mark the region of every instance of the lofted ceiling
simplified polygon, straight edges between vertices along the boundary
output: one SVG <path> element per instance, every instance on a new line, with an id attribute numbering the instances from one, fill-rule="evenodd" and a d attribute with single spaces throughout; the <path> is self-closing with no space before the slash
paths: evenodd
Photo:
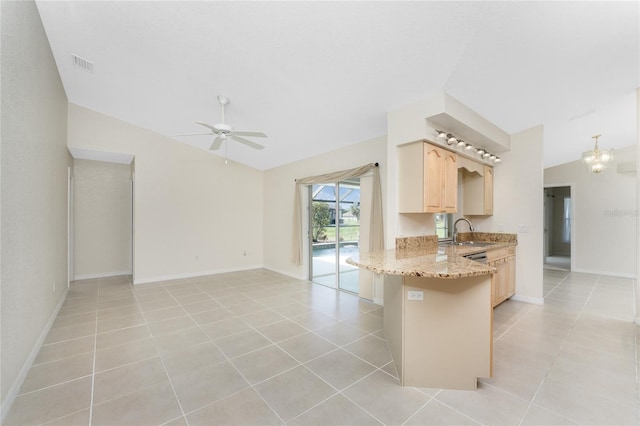
<path id="1" fill-rule="evenodd" d="M 265 132 L 269 139 L 253 139 L 267 146 L 261 152 L 235 143 L 229 144 L 228 155 L 232 160 L 263 170 L 386 134 L 386 112 L 445 91 L 510 134 L 544 124 L 544 167 L 572 161 L 592 145 L 591 134 L 602 133 L 600 144 L 602 148 L 618 148 L 636 144 L 636 110 L 635 89 L 640 86 L 640 2 L 544 2 L 224 2 L 202 1 L 148 2 L 82 1 L 60 2 L 37 1 L 37 4 L 69 101 L 167 136 L 204 130 L 192 122 L 220 123 L 220 108 L 215 96 L 223 95 L 232 99 L 226 110 L 226 122 L 241 130 Z M 213 138 L 209 136 L 175 137 L 206 151 Z M 72 65 L 72 53 L 94 63 L 92 74 Z"/>

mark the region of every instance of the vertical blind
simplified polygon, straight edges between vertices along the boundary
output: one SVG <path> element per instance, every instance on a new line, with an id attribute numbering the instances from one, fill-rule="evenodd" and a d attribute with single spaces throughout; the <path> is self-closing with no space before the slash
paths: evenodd
<path id="1" fill-rule="evenodd" d="M 322 175 L 307 177 L 295 180 L 294 208 L 293 221 L 291 258 L 293 263 L 297 265 L 302 265 L 302 199 L 301 194 L 302 188 L 315 184 L 330 183 L 337 183 L 348 178 L 359 177 L 371 171 L 373 174 L 373 179 L 371 203 L 371 216 L 369 246 L 368 251 L 380 250 L 384 248 L 382 208 L 381 192 L 379 171 L 376 163 L 371 163 L 357 168 L 330 173 Z"/>

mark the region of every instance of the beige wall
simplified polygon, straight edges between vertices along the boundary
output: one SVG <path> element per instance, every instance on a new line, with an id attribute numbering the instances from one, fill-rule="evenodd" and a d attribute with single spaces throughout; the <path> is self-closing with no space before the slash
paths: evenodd
<path id="1" fill-rule="evenodd" d="M 383 201 L 386 197 L 385 176 L 387 164 L 386 159 L 386 138 L 382 137 L 353 145 L 348 147 L 268 170 L 264 172 L 264 266 L 269 269 L 299 278 L 306 278 L 308 274 L 308 245 L 303 244 L 303 266 L 297 266 L 292 263 L 290 254 L 291 250 L 293 203 L 295 179 L 348 169 L 375 162 L 380 163 L 380 171 Z M 303 209 L 303 224 L 308 222 L 307 211 Z"/>
<path id="2" fill-rule="evenodd" d="M 74 236 L 75 279 L 83 279 L 104 276 L 131 274 L 130 256 L 131 252 L 131 165 L 76 159 L 74 163 Z"/>
<path id="3" fill-rule="evenodd" d="M 135 155 L 134 282 L 138 283 L 260 267 L 262 263 L 263 208 L 263 180 L 261 171 L 232 162 L 226 165 L 220 157 L 135 126 L 70 103 L 68 146 L 78 148 Z"/>
<path id="4" fill-rule="evenodd" d="M 636 234 L 637 209 L 636 198 L 636 175 L 631 173 L 618 173 L 615 165 L 601 174 L 589 173 L 584 165 L 579 160 L 569 163 L 545 169 L 544 174 L 544 184 L 548 186 L 573 184 L 572 201 L 574 205 L 574 225 L 575 233 L 572 237 L 575 257 L 573 261 L 576 271 L 628 277 L 634 277 L 636 268 L 636 248 L 635 239 L 628 237 Z M 636 146 L 615 150 L 615 163 L 634 161 Z"/>
<path id="5" fill-rule="evenodd" d="M 67 175 L 71 160 L 66 147 L 67 99 L 34 2 L 4 2 L 0 2 L 2 55 L 1 68 L 1 220 L 1 342 L 1 379 L 2 410 L 3 416 L 12 402 L 66 292 L 67 270 Z"/>
<path id="6" fill-rule="evenodd" d="M 516 254 L 516 294 L 513 299 L 535 303 L 543 303 L 543 233 L 544 229 L 543 192 L 543 127 L 539 126 L 511 135 L 511 151 L 501 154 L 503 161 L 494 168 L 494 215 L 489 217 L 471 217 L 472 221 L 484 232 L 496 232 L 517 233 L 518 243 Z M 521 225 L 526 226 L 526 231 L 522 229 Z"/>

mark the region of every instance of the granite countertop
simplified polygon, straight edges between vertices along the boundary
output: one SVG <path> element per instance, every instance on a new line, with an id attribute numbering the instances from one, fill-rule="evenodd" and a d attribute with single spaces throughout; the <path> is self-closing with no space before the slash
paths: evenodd
<path id="1" fill-rule="evenodd" d="M 493 243 L 487 247 L 470 246 L 455 246 L 451 245 L 438 247 L 436 239 L 421 237 L 410 237 L 396 240 L 396 249 L 383 250 L 363 253 L 351 257 L 346 260 L 347 263 L 377 273 L 384 274 L 453 279 L 464 277 L 488 275 L 497 271 L 494 267 L 464 258 L 464 255 L 514 246 L 517 242 L 507 239 L 500 241 L 488 238 L 485 240 Z"/>

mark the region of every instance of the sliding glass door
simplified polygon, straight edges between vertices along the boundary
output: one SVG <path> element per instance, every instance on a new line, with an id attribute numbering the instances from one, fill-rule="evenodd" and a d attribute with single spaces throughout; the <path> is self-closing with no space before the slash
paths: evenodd
<path id="1" fill-rule="evenodd" d="M 311 239 L 310 252 L 310 274 L 311 280 L 317 283 L 351 292 L 358 294 L 358 268 L 346 264 L 346 258 L 357 254 L 359 249 L 360 223 L 360 178 L 354 178 L 337 183 L 315 184 L 310 186 L 309 206 L 310 216 L 309 222 Z"/>

